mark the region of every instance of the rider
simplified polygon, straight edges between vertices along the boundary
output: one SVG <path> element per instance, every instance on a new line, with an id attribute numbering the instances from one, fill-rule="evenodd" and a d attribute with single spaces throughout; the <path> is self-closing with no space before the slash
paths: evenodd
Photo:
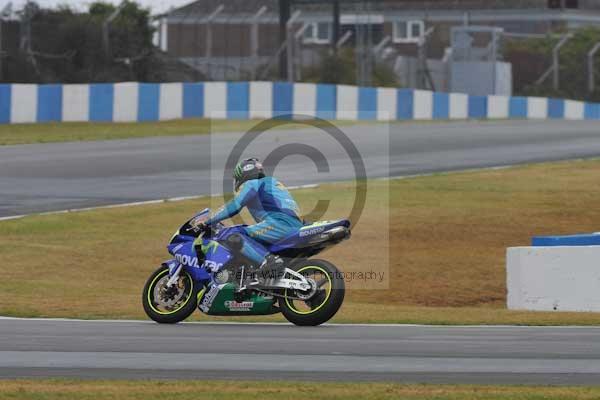
<path id="1" fill-rule="evenodd" d="M 276 242 L 296 231 L 303 226 L 299 213 L 298 205 L 284 185 L 274 177 L 266 176 L 261 162 L 256 158 L 249 158 L 238 163 L 233 172 L 235 195 L 233 199 L 226 204 L 206 221 L 203 225 L 210 226 L 236 215 L 246 206 L 257 224 L 248 226 L 242 229 L 248 237 L 235 233 L 226 238 L 227 242 L 236 244 L 235 246 L 240 253 L 263 271 L 276 270 L 282 266 L 283 262 L 280 258 L 269 254 L 269 252 L 263 247 Z M 259 242 L 259 246 L 252 246 L 252 240 Z"/>

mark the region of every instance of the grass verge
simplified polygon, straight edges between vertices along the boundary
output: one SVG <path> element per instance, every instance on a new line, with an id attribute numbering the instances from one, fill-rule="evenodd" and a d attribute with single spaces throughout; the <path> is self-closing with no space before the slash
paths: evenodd
<path id="1" fill-rule="evenodd" d="M 93 122 L 67 122 L 24 124 L 0 124 L 0 145 L 7 145 L 83 141 L 93 141 L 165 136 L 179 136 L 208 134 L 212 132 L 242 132 L 250 129 L 263 120 L 213 120 L 202 118 L 192 119 L 134 123 Z M 416 120 L 412 121 L 392 121 L 391 124 L 438 124 L 450 122 L 447 120 Z M 365 121 L 336 120 L 331 122 L 337 126 L 378 123 L 376 121 Z M 276 129 L 289 129 L 308 128 L 302 123 L 291 123 L 279 127 Z M 483 120 L 468 120 L 472 123 L 480 124 L 498 122 L 503 120 L 487 119 Z"/>
<path id="2" fill-rule="evenodd" d="M 353 231 L 353 238 L 322 255 L 346 271 L 357 271 L 374 268 L 385 274 L 385 282 L 349 281 L 346 302 L 334 322 L 362 322 L 458 324 L 600 325 L 600 313 L 518 312 L 505 310 L 505 247 L 528 244 L 532 235 L 597 231 L 600 214 L 597 204 L 600 199 L 600 160 L 541 164 L 507 169 L 457 173 L 369 183 L 367 209 Z M 93 318 L 144 318 L 140 302 L 140 291 L 149 273 L 167 256 L 164 248 L 173 231 L 194 212 L 217 201 L 208 199 L 65 214 L 35 216 L 0 223 L 0 315 Z M 295 197 L 308 210 L 318 200 L 326 199 L 336 206 L 324 218 L 345 216 L 353 201 L 351 182 L 294 191 Z M 283 321 L 281 315 L 251 320 Z"/>
<path id="3" fill-rule="evenodd" d="M 461 399 L 484 400 L 533 400 L 537 399 L 578 400 L 598 399 L 600 395 L 600 387 L 547 387 L 525 386 L 482 386 L 460 385 L 409 385 L 385 383 L 335 383 L 289 382 L 205 381 L 125 381 L 63 380 L 53 379 L 51 380 L 8 380 L 0 381 L 0 399 L 47 399 L 132 399 L 198 399 L 263 399 L 267 398 L 288 399 L 354 399 L 358 398 L 370 400 L 383 399 L 396 399 L 417 400 L 426 399 L 449 400 Z"/>
<path id="4" fill-rule="evenodd" d="M 147 137 L 192 135 L 207 134 L 213 132 L 220 132 L 247 131 L 261 121 L 257 120 L 221 120 L 199 119 L 185 119 L 168 121 L 133 123 L 68 122 L 35 124 L 14 124 L 0 125 L 0 145 L 7 145 L 41 143 L 109 140 Z M 306 128 L 306 125 L 291 123 L 277 128 L 282 129 Z M 335 121 L 336 125 L 347 124 L 351 122 Z"/>

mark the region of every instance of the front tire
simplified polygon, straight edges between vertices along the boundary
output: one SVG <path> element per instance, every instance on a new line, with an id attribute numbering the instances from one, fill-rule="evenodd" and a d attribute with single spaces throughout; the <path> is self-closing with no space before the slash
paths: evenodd
<path id="1" fill-rule="evenodd" d="M 296 325 L 303 326 L 316 326 L 324 323 L 329 320 L 337 313 L 343 302 L 345 294 L 345 287 L 344 280 L 339 271 L 334 265 L 324 260 L 312 260 L 308 259 L 292 267 L 293 270 L 303 275 L 309 280 L 317 284 L 315 293 L 304 293 L 289 289 L 284 290 L 284 297 L 279 298 L 279 306 L 286 319 Z M 309 296 L 306 300 L 302 299 L 296 300 L 288 298 L 288 296 L 303 298 Z"/>
<path id="2" fill-rule="evenodd" d="M 200 289 L 186 270 L 180 273 L 179 281 L 174 284 L 172 288 L 168 289 L 165 284 L 169 279 L 169 269 L 161 265 L 149 278 L 144 286 L 142 300 L 144 310 L 149 317 L 156 322 L 170 324 L 181 322 L 190 316 L 196 308 L 197 304 L 197 295 Z"/>

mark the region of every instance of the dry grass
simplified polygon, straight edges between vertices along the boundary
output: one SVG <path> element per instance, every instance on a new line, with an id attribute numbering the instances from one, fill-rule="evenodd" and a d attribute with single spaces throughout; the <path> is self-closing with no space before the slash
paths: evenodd
<path id="1" fill-rule="evenodd" d="M 307 399 L 396 399 L 419 400 L 427 399 L 450 400 L 458 399 L 487 400 L 532 400 L 536 399 L 557 400 L 585 400 L 598 399 L 600 395 L 600 387 L 545 387 L 523 386 L 482 386 L 460 385 L 408 385 L 385 383 L 325 383 L 291 382 L 197 381 L 86 381 L 70 380 L 14 380 L 0 382 L 0 399 L 45 399 L 49 400 L 58 399 L 141 399 L 224 399 Z"/>
<path id="2" fill-rule="evenodd" d="M 373 271 L 386 273 L 384 282 L 354 280 L 348 284 L 347 302 L 335 320 L 339 322 L 393 322 L 455 324 L 600 324 L 600 314 L 510 312 L 505 309 L 505 247 L 528 244 L 533 234 L 595 232 L 600 224 L 600 161 L 543 164 L 509 169 L 439 175 L 392 181 L 374 181 L 369 184 L 367 209 L 353 231 L 353 238 L 322 255 L 348 272 Z M 210 199 L 68 214 L 29 217 L 21 220 L 0 222 L 0 315 L 100 318 L 144 318 L 140 303 L 140 291 L 147 276 L 166 255 L 165 244 L 176 227 L 194 212 L 211 203 Z M 325 217 L 340 217 L 348 211 L 354 198 L 351 184 L 339 184 L 294 192 L 304 209 L 311 209 L 316 199 L 330 199 L 335 206 Z M 267 320 L 283 320 L 279 315 Z"/>

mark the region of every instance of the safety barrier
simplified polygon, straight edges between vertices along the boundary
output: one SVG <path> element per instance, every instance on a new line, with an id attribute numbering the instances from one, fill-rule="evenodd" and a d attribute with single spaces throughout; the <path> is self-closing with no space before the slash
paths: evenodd
<path id="1" fill-rule="evenodd" d="M 507 305 L 509 309 L 544 311 L 600 311 L 600 292 L 598 284 L 600 280 L 600 269 L 597 264 L 600 257 L 600 233 L 592 233 L 563 236 L 540 236 L 532 238 L 532 246 L 509 248 L 507 252 Z"/>
<path id="2" fill-rule="evenodd" d="M 111 84 L 0 84 L 0 123 L 38 123 L 56 121 L 138 122 L 202 117 L 224 119 L 268 118 L 296 114 L 327 119 L 352 120 L 407 120 L 484 119 L 600 119 L 600 104 L 570 100 L 534 97 L 475 96 L 458 93 L 446 93 L 409 89 L 358 87 L 345 85 L 275 82 L 209 82 L 187 83 L 147 83 L 128 82 Z"/>

